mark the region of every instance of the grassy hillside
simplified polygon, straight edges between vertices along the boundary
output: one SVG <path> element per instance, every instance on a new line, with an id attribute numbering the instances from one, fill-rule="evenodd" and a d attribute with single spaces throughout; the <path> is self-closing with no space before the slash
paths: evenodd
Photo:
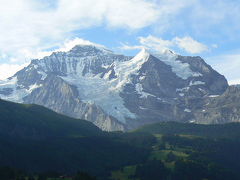
<path id="1" fill-rule="evenodd" d="M 154 124 L 146 125 L 134 131 L 137 132 L 142 132 L 154 134 L 181 134 L 199 136 L 203 137 L 216 138 L 229 138 L 240 139 L 240 123 L 217 124 L 211 125 L 205 125 L 188 123 L 168 122 L 161 122 L 163 123 L 158 123 Z"/>
<path id="2" fill-rule="evenodd" d="M 48 137 L 67 137 L 90 136 L 94 136 L 102 134 L 102 131 L 96 127 L 96 126 L 89 122 L 84 120 L 75 119 L 62 115 L 56 113 L 48 109 L 41 106 L 35 105 L 31 105 L 19 104 L 6 101 L 0 100 L 0 134 L 9 136 L 17 138 L 25 138 L 40 139 Z"/>
<path id="3" fill-rule="evenodd" d="M 149 133 L 155 136 L 156 140 L 152 147 L 151 152 L 148 157 L 148 160 L 142 164 L 134 164 L 130 166 L 126 166 L 116 171 L 112 171 L 112 178 L 116 180 L 145 180 L 149 179 L 156 180 L 160 179 L 177 180 L 183 180 L 187 179 L 196 180 L 217 180 L 240 179 L 239 168 L 240 170 L 240 158 L 239 154 L 240 150 L 240 143 L 239 139 L 240 135 L 240 123 L 235 123 L 216 125 L 182 124 L 184 123 L 170 122 L 163 122 L 144 126 L 132 132 L 145 133 Z"/>

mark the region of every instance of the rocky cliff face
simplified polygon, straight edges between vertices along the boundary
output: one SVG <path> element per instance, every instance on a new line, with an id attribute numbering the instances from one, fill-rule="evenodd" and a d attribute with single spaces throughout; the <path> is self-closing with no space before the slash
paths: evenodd
<path id="1" fill-rule="evenodd" d="M 202 107 L 195 111 L 194 114 L 193 120 L 197 123 L 206 124 L 215 124 L 233 122 L 240 122 L 240 87 L 238 86 L 230 86 L 224 93 L 218 96 L 211 96 L 209 97 L 204 99 L 204 103 Z"/>
<path id="2" fill-rule="evenodd" d="M 202 106 L 203 102 L 203 97 L 222 94 L 228 86 L 226 79 L 221 75 L 215 71 L 199 57 L 185 57 L 177 55 L 168 50 L 162 54 L 150 54 L 145 51 L 146 60 L 142 65 L 137 74 L 132 76 L 132 83 L 125 86 L 121 95 L 125 102 L 126 107 L 133 113 L 138 115 L 138 118 L 132 119 L 127 119 L 128 127 L 135 128 L 140 125 L 162 121 L 171 121 L 192 122 L 193 112 L 196 109 Z"/>
<path id="3" fill-rule="evenodd" d="M 105 49 L 88 45 L 90 46 L 76 46 L 71 51 L 54 53 L 50 56 L 39 60 L 32 60 L 31 64 L 8 79 L 0 82 L 0 97 L 11 101 L 29 103 L 33 103 L 45 106 L 55 111 L 72 117 L 84 119 L 92 122 L 102 129 L 108 131 L 132 129 L 144 124 L 162 121 L 168 121 L 172 120 L 184 122 L 201 122 L 195 120 L 196 114 L 206 103 L 206 98 L 210 96 L 222 95 L 228 87 L 226 79 L 221 75 L 215 71 L 199 57 L 186 57 L 177 55 L 170 51 L 165 51 L 158 54 L 151 53 L 143 49 L 139 54 L 132 58 L 127 56 L 119 55 Z"/>
<path id="4" fill-rule="evenodd" d="M 104 130 L 109 131 L 124 130 L 124 125 L 119 122 L 113 117 L 105 113 L 101 108 L 97 106 L 93 103 L 87 103 L 82 101 L 79 97 L 79 93 L 76 87 L 67 83 L 62 79 L 53 75 L 49 75 L 43 83 L 42 87 L 35 89 L 32 93 L 22 99 L 26 103 L 34 104 L 38 104 L 49 108 L 55 111 L 69 116 L 87 120 L 92 122 L 99 127 Z"/>

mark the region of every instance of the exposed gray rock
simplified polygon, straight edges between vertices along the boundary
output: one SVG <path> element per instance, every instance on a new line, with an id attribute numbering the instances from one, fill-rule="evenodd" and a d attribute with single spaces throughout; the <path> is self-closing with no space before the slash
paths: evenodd
<path id="1" fill-rule="evenodd" d="M 93 46 L 77 46 L 68 52 L 58 52 L 39 60 L 32 60 L 31 64 L 27 67 L 18 72 L 12 77 L 5 81 L 0 82 L 0 98 L 17 102 L 32 103 L 42 105 L 55 111 L 72 117 L 84 119 L 92 122 L 103 130 L 110 131 L 132 129 L 145 124 L 163 121 L 172 121 L 206 123 L 218 123 L 232 121 L 236 121 L 237 117 L 230 117 L 231 112 L 225 117 L 220 114 L 224 119 L 214 118 L 218 115 L 209 114 L 207 119 L 204 119 L 205 115 L 200 111 L 209 103 L 214 104 L 212 98 L 207 98 L 212 95 L 222 95 L 228 87 L 227 80 L 208 65 L 199 57 L 187 57 L 177 55 L 170 51 L 166 51 L 160 54 L 150 53 L 143 49 L 138 55 L 133 58 L 128 56 L 118 55 L 108 50 Z M 216 105 L 220 106 L 221 102 Z"/>
<path id="2" fill-rule="evenodd" d="M 204 105 L 199 109 L 194 112 L 194 119 L 196 123 L 207 124 L 214 124 L 232 122 L 240 122 L 240 88 L 237 86 L 229 86 L 227 90 L 221 95 L 214 97 L 208 97 L 204 99 Z"/>
<path id="3" fill-rule="evenodd" d="M 132 84 L 128 84 L 121 95 L 125 102 L 126 107 L 132 112 L 138 115 L 138 119 L 128 119 L 127 124 L 129 128 L 135 128 L 145 124 L 158 122 L 161 121 L 171 121 L 190 122 L 194 117 L 193 112 L 202 107 L 204 103 L 204 97 L 214 94 L 222 94 L 228 86 L 228 84 L 225 77 L 216 72 L 199 57 L 188 57 L 178 56 L 176 60 L 180 61 L 183 63 L 188 63 L 190 68 L 194 72 L 198 72 L 202 75 L 196 77 L 192 76 L 186 79 L 179 78 L 172 70 L 172 67 L 161 61 L 153 55 L 150 55 L 147 61 L 141 66 L 138 75 L 132 75 Z M 143 95 L 136 93 L 136 84 L 141 86 Z"/>
<path id="4" fill-rule="evenodd" d="M 3 88 L 0 90 L 0 94 L 2 94 L 6 96 L 10 95 L 13 91 L 13 89 L 9 88 Z"/>
<path id="5" fill-rule="evenodd" d="M 115 118 L 108 115 L 99 107 L 94 104 L 85 103 L 81 101 L 81 100 L 78 96 L 79 93 L 76 87 L 68 84 L 63 80 L 61 78 L 54 75 L 49 75 L 43 83 L 41 87 L 36 89 L 30 94 L 24 98 L 24 102 L 26 103 L 42 105 L 51 109 L 59 113 L 67 115 L 71 117 L 88 120 L 92 122 L 96 125 L 102 129 L 107 131 L 124 130 L 124 125 L 115 119 Z"/>

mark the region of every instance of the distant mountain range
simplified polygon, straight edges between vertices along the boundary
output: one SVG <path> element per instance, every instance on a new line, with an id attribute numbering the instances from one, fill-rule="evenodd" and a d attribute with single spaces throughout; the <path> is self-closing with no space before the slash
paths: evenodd
<path id="1" fill-rule="evenodd" d="M 133 129 L 143 125 L 153 123 L 165 121 L 172 121 L 211 124 L 209 123 L 239 122 L 239 88 L 235 87 L 229 87 L 227 81 L 224 77 L 214 70 L 199 57 L 179 56 L 168 49 L 160 53 L 153 53 L 149 50 L 144 49 L 134 57 L 115 54 L 111 51 L 101 47 L 89 45 L 78 45 L 68 52 L 56 52 L 49 56 L 39 59 L 32 60 L 30 65 L 16 73 L 15 75 L 3 81 L 0 81 L 0 98 L 20 103 L 36 104 L 44 106 L 62 114 L 79 119 L 84 119 L 90 121 L 103 130 L 109 131 L 126 130 Z"/>

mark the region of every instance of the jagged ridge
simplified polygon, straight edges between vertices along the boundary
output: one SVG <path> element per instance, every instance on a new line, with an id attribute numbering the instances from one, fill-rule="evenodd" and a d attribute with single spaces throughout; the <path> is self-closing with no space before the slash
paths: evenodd
<path id="1" fill-rule="evenodd" d="M 159 53 L 153 53 L 145 49 L 132 58 L 128 56 L 118 55 L 108 50 L 90 45 L 84 46 L 77 46 L 68 52 L 58 52 L 39 60 L 33 60 L 29 66 L 18 72 L 12 77 L 7 80 L 0 82 L 0 97 L 11 101 L 40 104 L 53 110 L 73 117 L 85 119 L 92 122 L 102 129 L 109 131 L 135 128 L 143 124 L 164 121 L 175 120 L 183 122 L 193 121 L 193 111 L 196 107 L 201 105 L 203 97 L 222 94 L 228 86 L 226 79 L 221 75 L 215 71 L 199 57 L 186 57 L 178 55 L 169 50 Z"/>

